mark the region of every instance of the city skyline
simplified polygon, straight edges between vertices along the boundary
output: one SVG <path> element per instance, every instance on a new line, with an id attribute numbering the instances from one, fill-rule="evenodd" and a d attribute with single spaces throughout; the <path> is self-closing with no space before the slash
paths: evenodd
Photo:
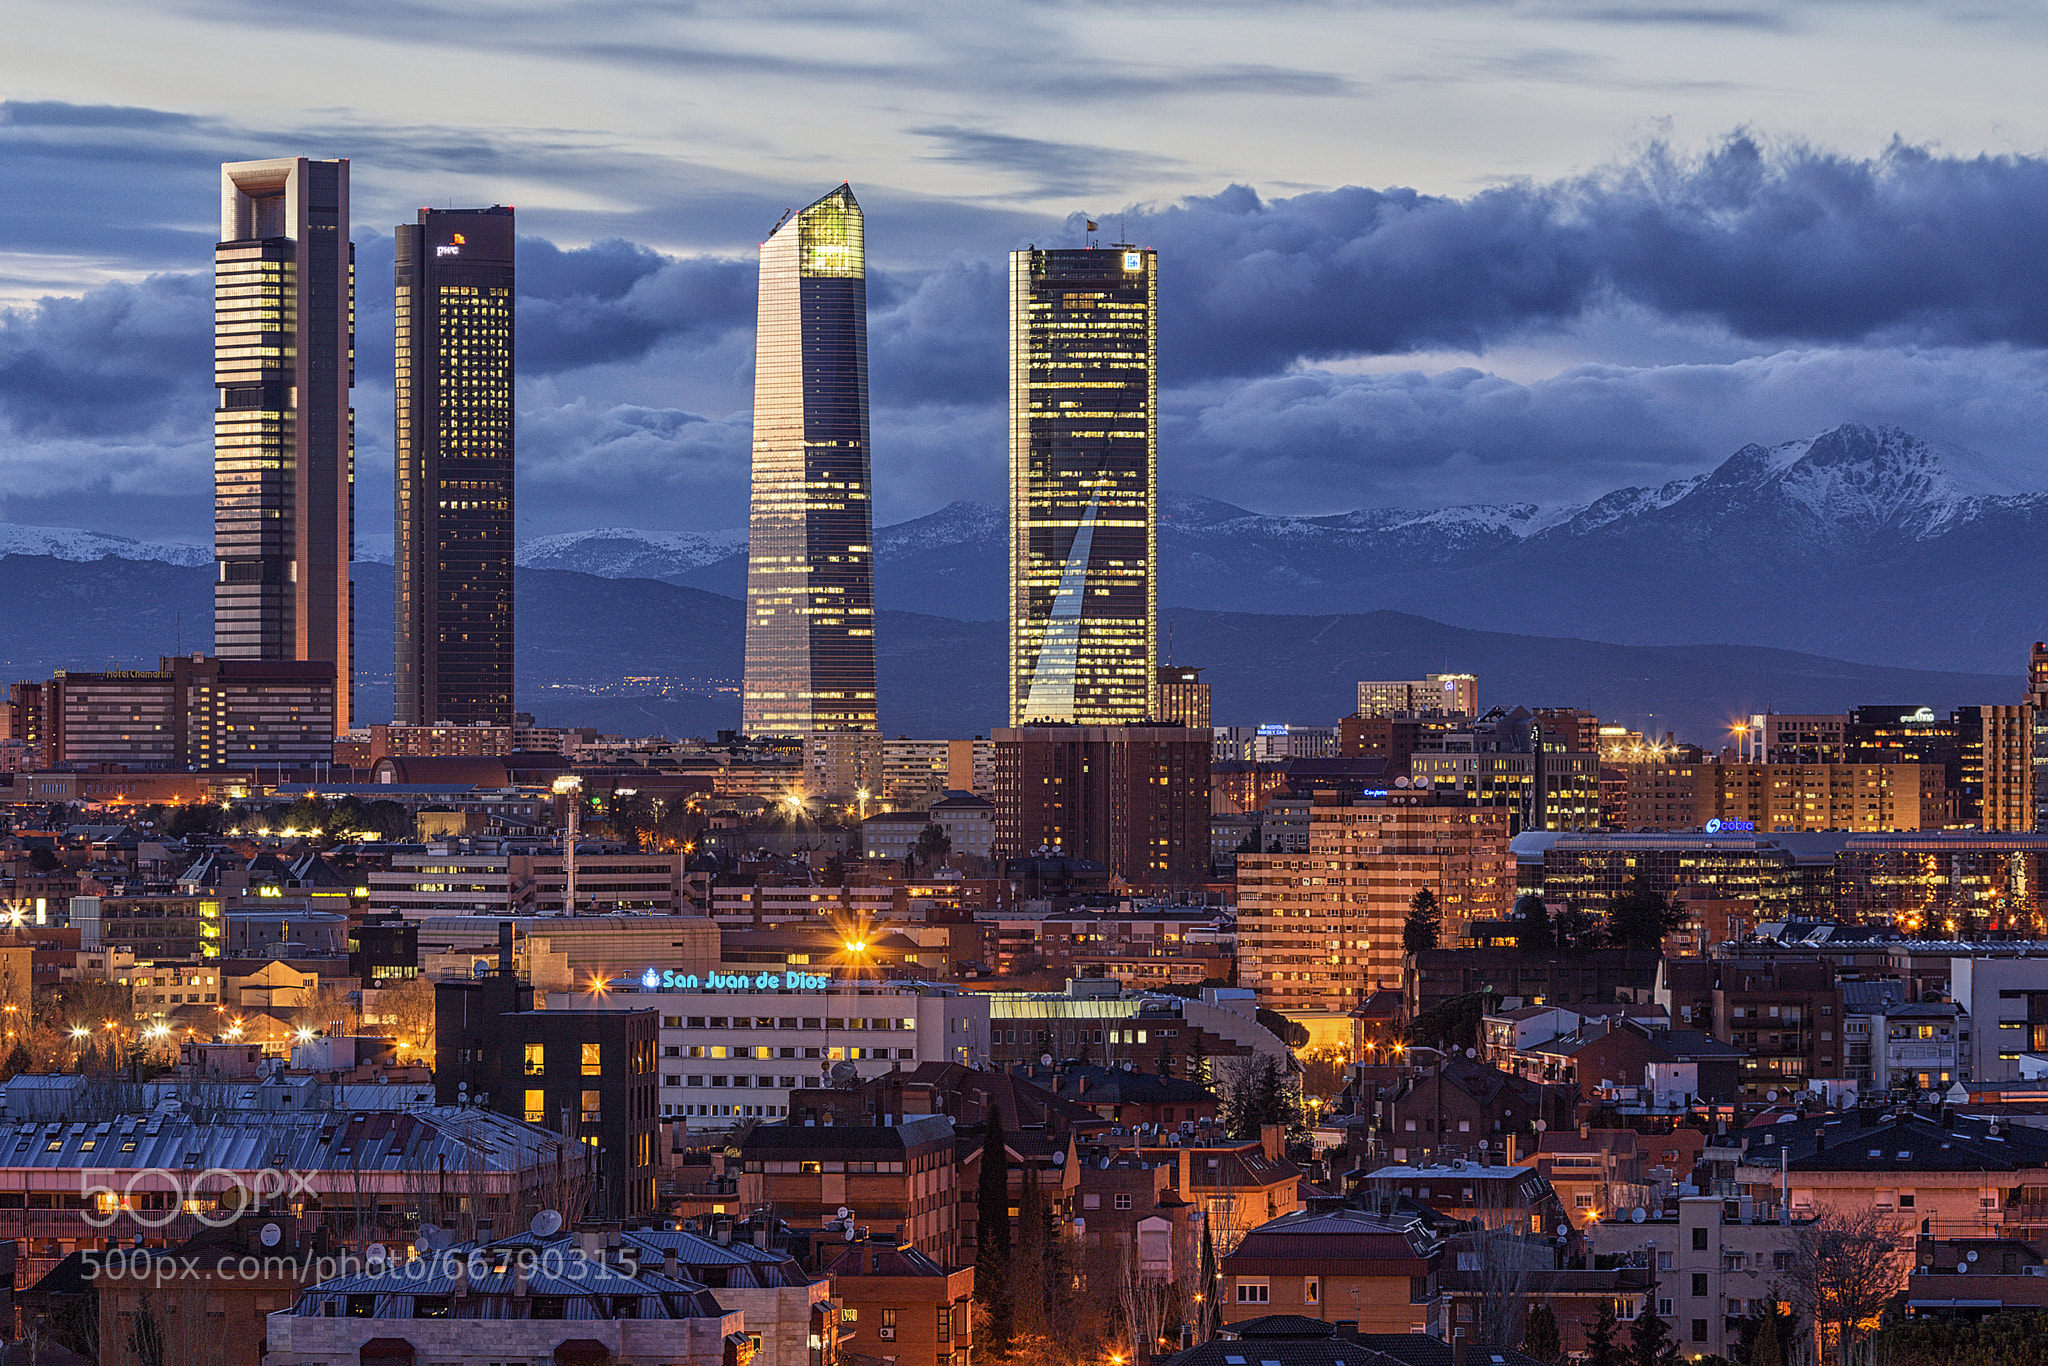
<path id="1" fill-rule="evenodd" d="M 463 40 L 437 15 L 333 45 L 333 21 L 311 14 L 257 30 L 233 7 L 207 20 L 176 10 L 131 16 L 188 67 L 130 79 L 73 49 L 62 18 L 25 12 L 0 162 L 25 192 L 0 226 L 0 295 L 17 303 L 0 374 L 1 520 L 201 541 L 205 507 L 189 494 L 206 410 L 179 358 L 206 323 L 197 273 L 209 205 L 189 188 L 193 167 L 284 147 L 354 157 L 358 223 L 394 224 L 420 205 L 517 200 L 529 239 L 519 404 L 527 423 L 521 538 L 608 524 L 701 531 L 740 525 L 754 309 L 751 251 L 765 222 L 850 174 L 872 214 L 873 426 L 893 460 L 875 476 L 879 519 L 895 523 L 964 496 L 993 504 L 1004 489 L 1001 256 L 1026 245 L 1080 246 L 1081 214 L 1158 249 L 1189 285 L 1160 319 L 1167 488 L 1279 514 L 1483 502 L 1567 503 L 1696 472 L 1752 440 L 1768 445 L 1851 421 L 1902 426 L 1981 459 L 1986 481 L 2042 487 L 2042 325 L 2028 281 L 2045 135 L 2025 90 L 2043 35 L 2016 7 L 1947 15 L 1934 7 L 1559 5 L 1277 8 L 1257 21 L 1190 7 L 1105 12 L 1087 26 L 1040 7 L 944 24 L 905 4 L 865 12 L 867 48 L 786 16 L 616 14 L 634 50 L 526 46 L 558 20 L 508 11 Z M 391 434 L 371 423 L 359 435 L 361 523 L 382 535 Z M 363 298 L 360 407 L 382 407 L 389 299 Z M 703 97 L 650 120 L 643 105 L 664 60 L 686 64 Z M 320 54 L 322 78 L 292 90 L 273 74 L 305 64 L 242 61 L 254 50 Z M 392 245 L 384 228 L 358 234 L 365 268 L 380 278 Z M 484 90 L 549 90 L 510 121 Z M 972 78 L 999 49 L 1007 66 L 995 101 Z M 381 96 L 386 72 L 436 73 Z M 1079 88 L 1122 103 L 1106 124 Z"/>

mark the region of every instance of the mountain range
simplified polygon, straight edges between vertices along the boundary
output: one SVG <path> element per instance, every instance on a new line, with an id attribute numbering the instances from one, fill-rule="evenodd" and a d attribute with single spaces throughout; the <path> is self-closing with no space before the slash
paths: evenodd
<path id="1" fill-rule="evenodd" d="M 1164 496 L 1159 527 L 1161 605 L 1267 615 L 1396 610 L 1466 627 L 1646 644 L 1729 641 L 1928 668 L 2004 672 L 2023 667 L 2028 643 L 2047 625 L 2013 611 L 2018 591 L 2048 574 L 2048 492 L 2006 492 L 1974 485 L 1962 462 L 1897 429 L 1846 425 L 1803 440 L 1740 449 L 1715 469 L 1656 487 L 1620 488 L 1589 503 L 1547 508 L 1521 503 L 1419 510 L 1369 509 L 1325 517 L 1269 516 L 1204 497 Z M 1006 613 L 1006 518 L 1002 509 L 962 501 L 876 532 L 877 606 L 971 620 L 998 620 Z M 612 528 L 539 537 L 519 548 L 521 566 L 661 581 L 744 597 L 745 531 L 669 535 Z"/>
<path id="2" fill-rule="evenodd" d="M 1177 662 L 1206 666 L 1219 722 L 1327 722 L 1349 710 L 1355 680 L 1453 670 L 1479 672 L 1487 700 L 1590 706 L 1604 716 L 1706 738 L 1747 709 L 1838 711 L 1861 702 L 1965 703 L 2013 700 L 2037 620 L 2013 606 L 2048 567 L 2048 495 L 1973 485 L 1966 463 L 1903 431 L 1847 425 L 1797 442 L 1742 448 L 1712 471 L 1567 507 L 1502 504 L 1427 510 L 1372 509 L 1319 518 L 1268 516 L 1206 498 L 1164 497 L 1160 530 L 1163 642 Z M 736 723 L 745 563 L 745 531 L 681 534 L 612 529 L 538 537 L 519 547 L 520 706 L 558 722 L 700 733 Z M 930 735 L 985 732 L 1001 713 L 1006 518 L 1000 510 L 964 501 L 876 532 L 877 634 L 887 730 Z M 0 526 L 0 666 L 23 678 L 54 668 L 143 663 L 177 645 L 204 649 L 210 618 L 206 549 L 37 527 Z M 390 548 L 364 539 L 356 566 L 359 712 L 370 719 L 388 713 Z"/>

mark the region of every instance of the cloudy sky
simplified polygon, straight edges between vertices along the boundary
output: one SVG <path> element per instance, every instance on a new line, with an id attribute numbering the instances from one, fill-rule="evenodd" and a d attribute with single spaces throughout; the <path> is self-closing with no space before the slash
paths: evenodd
<path id="1" fill-rule="evenodd" d="M 359 273 L 358 531 L 389 534 L 391 228 L 419 205 L 515 204 L 520 212 L 521 534 L 606 525 L 704 531 L 744 520 L 755 247 L 782 212 L 849 178 L 868 213 L 875 474 L 883 522 L 999 494 L 1003 472 L 1002 254 L 1022 244 L 1075 245 L 1082 214 L 1161 251 L 1166 488 L 1289 514 L 1474 502 L 1571 502 L 1704 469 L 1748 441 L 1775 443 L 1845 421 L 1899 423 L 1954 450 L 1968 481 L 1989 488 L 2048 488 L 2048 16 L 2022 0 L 1439 0 L 1300 3 L 692 3 L 637 0 L 360 4 L 339 0 L 0 1 L 0 519 L 202 542 L 209 536 L 209 279 L 221 160 L 288 154 L 351 157 Z"/>

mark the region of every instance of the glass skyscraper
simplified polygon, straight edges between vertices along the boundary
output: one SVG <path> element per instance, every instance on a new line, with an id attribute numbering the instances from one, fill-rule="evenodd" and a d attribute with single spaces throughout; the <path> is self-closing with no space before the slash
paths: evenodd
<path id="1" fill-rule="evenodd" d="M 1011 255 L 1010 320 L 1010 525 L 1009 710 L 1013 727 L 1048 722 L 1131 725 L 1155 716 L 1157 419 L 1156 252 L 1121 245 L 1102 249 L 1024 250 Z"/>
<path id="2" fill-rule="evenodd" d="M 416 223 L 396 227 L 394 616 L 395 620 L 394 713 L 400 725 L 467 724 L 511 725 L 513 719 L 514 489 L 513 375 L 515 215 L 510 207 L 462 210 L 420 209 Z"/>
<path id="3" fill-rule="evenodd" d="M 215 584 L 215 655 L 229 659 L 329 661 L 336 667 L 336 731 L 350 728 L 353 475 L 353 246 L 349 239 L 348 162 L 283 158 L 222 165 L 222 239 L 216 247 Z"/>
<path id="4" fill-rule="evenodd" d="M 843 185 L 806 208 L 786 216 L 761 247 L 743 711 L 743 727 L 749 736 L 799 737 L 805 744 L 807 784 L 816 792 L 845 797 L 876 785 L 878 766 L 863 216 L 849 185 Z"/>

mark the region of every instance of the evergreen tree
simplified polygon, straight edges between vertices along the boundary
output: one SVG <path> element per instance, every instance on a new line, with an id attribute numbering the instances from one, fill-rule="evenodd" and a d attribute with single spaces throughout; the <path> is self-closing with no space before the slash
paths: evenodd
<path id="1" fill-rule="evenodd" d="M 1646 878 L 1638 874 L 1624 895 L 1610 902 L 1607 911 L 1607 934 L 1612 943 L 1620 947 L 1651 949 L 1660 947 L 1665 937 L 1684 923 L 1685 916 L 1663 895 L 1650 886 Z"/>
<path id="2" fill-rule="evenodd" d="M 33 1059 L 24 1040 L 18 1037 L 6 1057 L 4 1067 L 0 1067 L 8 1079 L 30 1070 L 33 1065 Z"/>
<path id="3" fill-rule="evenodd" d="M 1403 930 L 1403 953 L 1412 953 L 1438 948 L 1441 931 L 1441 913 L 1436 895 L 1427 887 L 1417 891 L 1410 903 L 1410 908 Z"/>
<path id="4" fill-rule="evenodd" d="M 1745 1366 L 1785 1366 L 1785 1341 L 1781 1321 L 1785 1316 L 1778 1312 L 1777 1303 L 1774 1297 L 1768 1304 L 1767 1311 L 1759 1320 L 1753 1336 L 1742 1358 Z"/>
<path id="5" fill-rule="evenodd" d="M 1552 952 L 1557 946 L 1547 907 L 1542 897 L 1532 894 L 1518 899 L 1515 908 L 1517 948 L 1523 952 L 1538 953 Z"/>
<path id="6" fill-rule="evenodd" d="M 1525 1319 L 1523 1338 L 1520 1349 L 1525 1354 L 1545 1363 L 1557 1363 L 1562 1361 L 1564 1355 L 1558 1325 L 1554 1312 L 1548 1303 L 1539 1302 L 1528 1310 Z"/>
<path id="7" fill-rule="evenodd" d="M 1626 1366 L 1677 1366 L 1679 1355 L 1677 1344 L 1664 1320 L 1646 1306 L 1632 1325 L 1626 1357 Z"/>
<path id="8" fill-rule="evenodd" d="M 1204 1218 L 1200 1259 L 1200 1281 L 1197 1291 L 1199 1303 L 1194 1327 L 1196 1343 L 1207 1342 L 1212 1334 L 1211 1325 L 1220 1313 L 1216 1298 L 1219 1286 L 1218 1269 L 1210 1221 Z"/>
<path id="9" fill-rule="evenodd" d="M 1585 1366 L 1628 1366 L 1628 1353 L 1619 1339 L 1618 1325 L 1611 1301 L 1602 1300 L 1599 1305 L 1595 1321 L 1587 1331 L 1584 1359 Z"/>
<path id="10" fill-rule="evenodd" d="M 985 1132 L 977 1192 L 976 1265 L 975 1298 L 982 1312 L 981 1345 L 992 1357 L 1000 1358 L 1008 1353 L 1015 1329 L 1014 1289 L 1010 1281 L 1012 1245 L 1008 1193 L 1008 1168 L 1004 1132 L 999 1112 L 991 1109 Z"/>

